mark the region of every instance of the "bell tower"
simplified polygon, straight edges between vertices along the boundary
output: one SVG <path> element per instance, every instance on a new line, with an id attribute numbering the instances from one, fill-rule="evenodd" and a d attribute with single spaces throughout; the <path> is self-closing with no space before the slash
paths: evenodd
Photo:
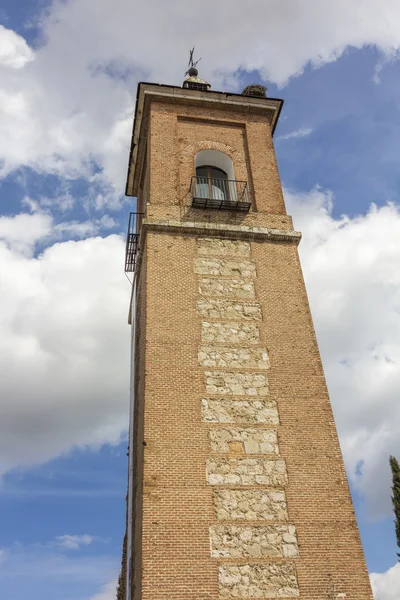
<path id="1" fill-rule="evenodd" d="M 372 595 L 300 266 L 297 247 L 301 237 L 286 212 L 272 138 L 284 101 L 267 97 L 263 86 L 248 86 L 242 95 L 213 91 L 192 66 L 182 87 L 139 83 L 125 194 L 137 197 L 137 212 L 130 215 L 125 268 L 134 274 L 129 321 L 132 327 L 132 367 L 128 511 L 127 600 L 231 600 L 235 599 L 372 600 Z"/>

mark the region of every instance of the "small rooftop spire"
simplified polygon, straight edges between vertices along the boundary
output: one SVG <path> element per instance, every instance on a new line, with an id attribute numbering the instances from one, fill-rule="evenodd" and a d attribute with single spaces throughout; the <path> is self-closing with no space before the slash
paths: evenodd
<path id="1" fill-rule="evenodd" d="M 200 91 L 207 91 L 211 88 L 210 84 L 198 77 L 198 73 L 197 64 L 200 62 L 201 58 L 194 60 L 194 54 L 195 46 L 189 52 L 189 56 L 188 69 L 185 74 L 185 75 L 189 76 L 184 80 L 183 88 L 199 90 Z"/>

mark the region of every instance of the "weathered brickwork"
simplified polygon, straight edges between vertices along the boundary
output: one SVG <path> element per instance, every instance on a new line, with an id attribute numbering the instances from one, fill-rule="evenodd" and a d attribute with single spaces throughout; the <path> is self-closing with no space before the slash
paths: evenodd
<path id="1" fill-rule="evenodd" d="M 259 304 L 255 302 L 245 301 L 237 301 L 217 299 L 202 299 L 197 302 L 198 313 L 201 317 L 206 318 L 232 320 L 261 320 L 261 309 Z"/>
<path id="2" fill-rule="evenodd" d="M 199 293 L 204 296 L 220 297 L 222 296 L 227 297 L 231 297 L 239 299 L 255 299 L 254 281 L 238 279 L 203 278 L 199 280 Z"/>
<path id="3" fill-rule="evenodd" d="M 233 423 L 251 425 L 259 424 L 270 425 L 279 425 L 279 417 L 275 401 L 263 399 L 257 400 L 244 400 L 220 398 L 208 398 L 202 400 L 202 417 L 204 421 L 212 423 Z"/>
<path id="4" fill-rule="evenodd" d="M 207 275 L 222 276 L 238 278 L 250 278 L 255 277 L 256 273 L 255 263 L 247 260 L 233 260 L 214 258 L 204 258 L 196 258 L 194 262 L 195 266 L 195 272 L 201 275 Z"/>
<path id="5" fill-rule="evenodd" d="M 269 368 L 268 354 L 265 349 L 259 349 L 230 347 L 208 346 L 200 346 L 198 354 L 199 364 L 205 367 L 235 368 L 244 369 L 252 369 L 265 370 Z"/>
<path id="6" fill-rule="evenodd" d="M 217 238 L 197 238 L 198 250 L 199 255 L 216 257 L 217 256 L 234 256 L 248 258 L 250 255 L 250 242 L 239 240 L 229 240 Z"/>
<path id="7" fill-rule="evenodd" d="M 276 429 L 268 429 L 234 428 L 230 428 L 225 428 L 211 429 L 209 433 L 212 452 L 228 453 L 231 452 L 236 454 L 279 454 Z"/>
<path id="8" fill-rule="evenodd" d="M 222 344 L 224 343 L 237 344 L 257 344 L 260 340 L 259 326 L 254 323 L 233 323 L 203 322 L 202 325 L 201 337 L 203 342 Z"/>
<path id="9" fill-rule="evenodd" d="M 249 485 L 284 486 L 287 482 L 287 478 L 285 462 L 281 459 L 251 458 L 224 458 L 214 457 L 207 460 L 207 478 L 210 485 L 233 485 L 231 484 Z"/>
<path id="10" fill-rule="evenodd" d="M 134 444 L 130 467 L 133 479 L 128 530 L 134 550 L 131 600 L 222 600 L 260 598 L 328 600 L 332 594 L 354 600 L 373 600 L 313 328 L 296 246 L 299 240 L 290 217 L 286 215 L 272 141 L 270 100 L 150 86 L 139 98 L 137 116 L 142 126 L 136 129 L 132 160 L 139 210 L 146 212 L 140 235 L 140 249 L 136 281 Z M 190 181 L 195 172 L 195 155 L 202 150 L 222 151 L 232 160 L 235 179 L 247 181 L 252 206 L 248 214 L 191 208 Z M 267 429 L 277 438 L 264 440 L 275 452 L 269 453 L 259 438 Z M 296 541 L 284 541 L 292 527 L 296 527 Z M 256 442 L 260 452 L 254 453 L 247 443 Z M 268 371 L 262 354 L 268 352 Z M 278 532 L 270 526 L 288 528 Z"/>
<path id="11" fill-rule="evenodd" d="M 290 557 L 295 558 L 298 554 L 298 548 L 296 535 L 294 526 L 277 524 L 279 525 L 252 526 L 248 525 L 241 526 L 239 525 L 218 525 L 210 528 L 211 548 L 212 555 L 216 558 L 269 558 L 273 557 L 286 558 Z"/>
<path id="12" fill-rule="evenodd" d="M 266 396 L 268 393 L 268 385 L 266 373 L 244 373 L 217 371 L 205 371 L 206 391 L 207 394 L 239 395 L 260 396 Z"/>
<path id="13" fill-rule="evenodd" d="M 299 597 L 299 593 L 295 565 L 291 563 L 280 563 L 270 564 L 232 565 L 223 565 L 219 567 L 219 592 L 221 598 L 294 598 Z"/>
<path id="14" fill-rule="evenodd" d="M 279 521 L 283 522 L 288 520 L 287 505 L 285 494 L 283 490 L 240 490 L 225 489 L 214 491 L 213 500 L 216 517 L 221 520 L 275 521 Z"/>

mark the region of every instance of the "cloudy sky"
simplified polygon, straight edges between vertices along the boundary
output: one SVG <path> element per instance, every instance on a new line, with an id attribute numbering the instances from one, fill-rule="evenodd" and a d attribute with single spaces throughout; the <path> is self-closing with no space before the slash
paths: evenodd
<path id="1" fill-rule="evenodd" d="M 181 85 L 189 47 L 195 44 L 202 58 L 201 74 L 215 89 L 237 91 L 254 80 L 268 83 L 269 95 L 286 99 L 275 141 L 288 209 L 303 236 L 300 251 L 318 338 L 373 586 L 378 600 L 399 600 L 400 580 L 390 502 L 389 454 L 400 456 L 400 174 L 400 3 L 396 0 L 228 0 L 192 2 L 181 0 L 58 0 L 2 0 L 0 11 L 0 388 L 0 597 L 5 600 L 113 600 L 124 526 L 124 499 L 126 487 L 126 434 L 128 403 L 129 331 L 126 321 L 130 287 L 123 273 L 124 237 L 128 214 L 135 204 L 123 195 L 137 81 L 144 80 Z"/>

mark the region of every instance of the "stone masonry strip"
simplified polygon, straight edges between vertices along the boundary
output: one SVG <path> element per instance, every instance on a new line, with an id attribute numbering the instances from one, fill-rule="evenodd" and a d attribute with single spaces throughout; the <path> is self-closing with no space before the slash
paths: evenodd
<path id="1" fill-rule="evenodd" d="M 275 521 L 287 521 L 288 519 L 286 498 L 283 490 L 261 490 L 257 489 L 251 490 L 214 489 L 213 499 L 214 509 L 216 516 L 219 520 L 243 520 L 252 521 L 256 520 Z"/>
<path id="2" fill-rule="evenodd" d="M 276 430 L 272 429 L 231 428 L 219 428 L 217 429 L 210 429 L 209 434 L 212 452 L 247 454 L 279 454 Z"/>
<path id="3" fill-rule="evenodd" d="M 218 578 L 219 584 L 219 593 L 221 599 L 241 598 L 295 598 L 299 597 L 299 593 L 295 565 L 291 563 L 277 563 L 275 564 L 221 565 L 219 568 Z"/>
<path id="4" fill-rule="evenodd" d="M 286 558 L 296 558 L 298 555 L 298 548 L 295 528 L 293 525 L 281 524 L 271 524 L 262 526 L 242 525 L 218 525 L 210 527 L 211 553 L 214 558 L 269 558 L 273 557 Z"/>
<path id="5" fill-rule="evenodd" d="M 234 320 L 246 320 L 248 321 L 261 320 L 261 308 L 258 302 L 234 300 L 214 299 L 201 299 L 197 301 L 197 306 L 198 314 L 204 318 Z"/>
<path id="6" fill-rule="evenodd" d="M 244 373 L 217 371 L 205 371 L 206 390 L 207 394 L 237 395 L 264 396 L 268 395 L 268 385 L 266 373 Z"/>
<path id="7" fill-rule="evenodd" d="M 257 344 L 260 340 L 259 326 L 254 323 L 222 323 L 214 322 L 210 323 L 206 321 L 202 323 L 202 341 L 209 343 L 230 343 L 235 344 L 239 343 L 252 344 Z"/>
<path id="8" fill-rule="evenodd" d="M 202 400 L 202 417 L 204 421 L 212 423 L 232 423 L 252 425 L 256 424 L 279 425 L 279 418 L 276 403 L 273 401 L 263 399 L 253 401 L 222 398 L 208 398 Z"/>
<path id="9" fill-rule="evenodd" d="M 249 458 L 226 458 L 212 457 L 207 460 L 207 480 L 210 485 L 252 485 L 283 486 L 287 483 L 286 465 L 283 459 Z"/>
<path id="10" fill-rule="evenodd" d="M 233 260 L 207 257 L 199 257 L 194 259 L 195 272 L 200 275 L 204 275 L 221 276 L 239 278 L 254 278 L 256 275 L 255 263 L 248 260 Z"/>
<path id="11" fill-rule="evenodd" d="M 231 297 L 241 299 L 255 299 L 255 293 L 253 281 L 238 279 L 203 278 L 199 282 L 199 293 L 204 296 L 223 297 Z"/>
<path id="12" fill-rule="evenodd" d="M 198 254 L 204 256 L 231 256 L 248 258 L 250 255 L 250 242 L 239 240 L 233 240 L 213 238 L 199 238 L 197 238 Z"/>
<path id="13" fill-rule="evenodd" d="M 239 368 L 265 370 L 269 368 L 268 354 L 265 349 L 258 349 L 238 347 L 201 346 L 200 346 L 198 353 L 199 365 L 206 367 L 229 368 Z"/>
<path id="14" fill-rule="evenodd" d="M 198 362 L 201 367 L 219 369 L 205 372 L 205 385 L 207 394 L 226 396 L 253 396 L 261 398 L 250 400 L 230 398 L 210 398 L 202 400 L 202 415 L 204 423 L 232 423 L 236 425 L 209 429 L 210 448 L 213 453 L 230 454 L 229 458 L 210 457 L 207 461 L 207 480 L 210 485 L 238 485 L 283 486 L 287 481 L 285 461 L 280 459 L 276 429 L 237 426 L 241 424 L 256 424 L 279 425 L 279 420 L 276 403 L 263 398 L 268 394 L 268 383 L 265 371 L 269 368 L 267 349 L 249 346 L 260 343 L 259 328 L 254 322 L 262 319 L 260 304 L 255 299 L 254 279 L 256 275 L 255 264 L 250 260 L 251 245 L 245 241 L 213 238 L 197 238 L 198 257 L 195 261 L 195 272 L 209 277 L 199 277 L 199 298 L 197 302 L 197 313 L 204 319 L 219 319 L 228 323 L 202 321 L 202 344 L 198 350 Z M 216 558 L 264 559 L 297 557 L 298 549 L 294 526 L 283 523 L 271 524 L 272 521 L 287 521 L 286 493 L 279 489 L 219 489 L 214 487 L 213 500 L 216 517 L 222 521 L 270 521 L 265 525 L 222 524 L 210 526 L 211 557 Z M 289 595 L 296 595 L 297 589 L 293 584 L 291 575 L 285 580 L 281 564 L 265 566 L 271 572 L 262 571 L 263 577 L 253 577 L 253 583 L 248 576 L 237 574 L 237 584 L 233 590 L 221 583 L 229 581 L 229 574 L 219 573 L 219 585 L 221 597 L 279 597 L 292 586 Z M 275 455 L 277 459 L 255 458 L 259 454 Z M 232 369 L 253 370 L 262 372 L 232 372 Z M 275 569 L 281 569 L 278 576 Z"/>

